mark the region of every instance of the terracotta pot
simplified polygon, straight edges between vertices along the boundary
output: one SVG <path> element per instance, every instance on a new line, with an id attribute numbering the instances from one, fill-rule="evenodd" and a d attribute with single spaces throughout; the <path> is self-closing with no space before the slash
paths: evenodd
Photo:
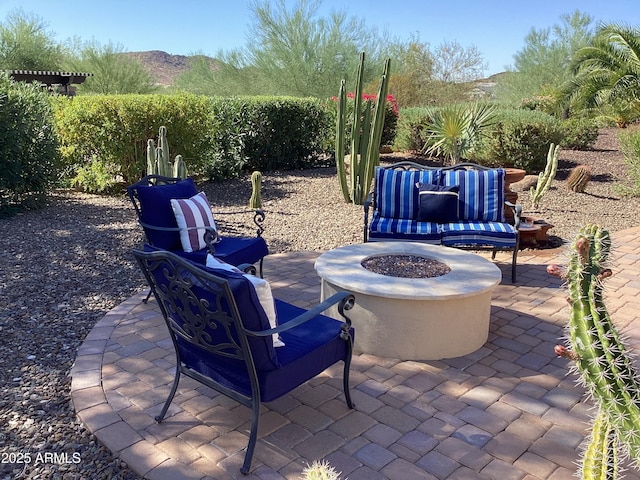
<path id="1" fill-rule="evenodd" d="M 508 167 L 510 168 L 504 168 L 505 172 L 505 191 L 509 190 L 509 186 L 513 183 L 515 183 L 524 179 L 526 175 L 526 171 L 522 169 L 514 168 Z"/>

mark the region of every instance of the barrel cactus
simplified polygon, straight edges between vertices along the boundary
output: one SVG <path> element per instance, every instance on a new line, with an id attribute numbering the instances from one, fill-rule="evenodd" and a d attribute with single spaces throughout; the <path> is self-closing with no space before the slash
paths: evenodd
<path id="1" fill-rule="evenodd" d="M 591 171 L 589 167 L 585 165 L 579 165 L 572 169 L 567 179 L 567 185 L 570 190 L 577 193 L 583 193 L 591 177 Z"/>
<path id="2" fill-rule="evenodd" d="M 613 324 L 603 300 L 603 281 L 613 274 L 606 266 L 611 246 L 609 232 L 596 225 L 587 225 L 581 229 L 571 246 L 568 266 L 565 271 L 556 266 L 549 266 L 548 272 L 565 278 L 568 289 L 571 308 L 566 346 L 556 345 L 556 354 L 574 361 L 572 368 L 597 404 L 598 414 L 594 422 L 590 443 L 583 454 L 582 479 L 617 479 L 619 456 L 629 454 L 637 466 L 640 462 L 640 382 L 632 361 L 620 335 Z"/>
<path id="3" fill-rule="evenodd" d="M 261 200 L 261 192 L 262 174 L 258 171 L 254 171 L 251 176 L 252 192 L 249 202 L 249 207 L 254 209 L 258 209 L 262 207 Z"/>

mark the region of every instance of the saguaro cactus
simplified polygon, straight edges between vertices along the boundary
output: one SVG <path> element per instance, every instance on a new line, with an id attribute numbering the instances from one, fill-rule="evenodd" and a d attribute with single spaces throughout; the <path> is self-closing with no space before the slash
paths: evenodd
<path id="1" fill-rule="evenodd" d="M 621 447 L 624 453 L 629 453 L 637 465 L 640 460 L 640 381 L 622 340 L 611 320 L 603 301 L 603 280 L 611 276 L 612 272 L 606 266 L 611 244 L 609 233 L 597 225 L 587 225 L 581 229 L 571 246 L 568 266 L 564 272 L 557 266 L 549 266 L 548 271 L 553 274 L 560 275 L 566 279 L 571 307 L 567 341 L 568 347 L 556 346 L 556 354 L 575 361 L 572 370 L 577 374 L 597 404 L 599 413 L 595 421 L 590 445 L 585 450 L 582 471 L 582 479 L 616 479 L 618 465 L 618 451 Z"/>
<path id="2" fill-rule="evenodd" d="M 253 209 L 257 209 L 261 208 L 261 192 L 262 174 L 258 171 L 254 171 L 251 176 L 252 192 L 249 202 L 249 207 Z"/>
<path id="3" fill-rule="evenodd" d="M 534 189 L 533 185 L 530 190 L 530 195 L 534 208 L 538 209 L 539 207 L 540 201 L 549 189 L 556 175 L 558 163 L 558 155 L 561 147 L 552 143 L 551 144 L 548 152 L 546 165 L 544 171 L 539 173 L 538 180 Z"/>
<path id="4" fill-rule="evenodd" d="M 362 106 L 363 78 L 365 55 L 362 51 L 357 72 L 352 125 L 351 132 L 351 142 L 349 169 L 349 179 L 347 179 L 347 167 L 345 160 L 347 133 L 347 104 L 346 81 L 342 79 L 338 99 L 338 107 L 336 127 L 336 145 L 335 150 L 338 178 L 345 201 L 360 205 L 363 204 L 368 195 L 372 180 L 375 166 L 379 164 L 380 148 L 385 116 L 385 108 L 390 72 L 390 58 L 385 61 L 381 81 L 375 103 L 372 107 L 371 99 L 366 100 L 364 107 Z"/>

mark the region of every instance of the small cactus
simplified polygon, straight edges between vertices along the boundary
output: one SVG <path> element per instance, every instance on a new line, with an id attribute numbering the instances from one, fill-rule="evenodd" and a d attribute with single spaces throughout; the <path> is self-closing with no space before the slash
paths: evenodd
<path id="1" fill-rule="evenodd" d="M 187 169 L 186 164 L 182 156 L 183 155 L 176 155 L 173 165 L 173 177 L 178 178 L 185 179 L 187 176 Z"/>
<path id="2" fill-rule="evenodd" d="M 548 266 L 547 271 L 566 280 L 571 308 L 568 330 L 567 346 L 556 345 L 555 353 L 574 362 L 572 369 L 579 377 L 598 406 L 598 413 L 593 425 L 590 443 L 584 452 L 582 470 L 582 479 L 614 480 L 617 475 L 619 452 L 621 448 L 625 454 L 629 454 L 637 466 L 640 460 L 640 380 L 625 345 L 612 322 L 603 301 L 603 280 L 613 275 L 606 266 L 611 244 L 609 233 L 597 225 L 587 225 L 581 229 L 571 246 L 568 266 L 564 269 L 554 265 Z"/>
<path id="3" fill-rule="evenodd" d="M 307 466 L 303 471 L 303 476 L 300 480 L 340 480 L 340 476 L 341 472 L 336 472 L 332 466 L 328 462 L 324 461 L 320 462 L 315 459 L 312 464 Z"/>
<path id="4" fill-rule="evenodd" d="M 591 177 L 591 171 L 589 167 L 585 165 L 579 165 L 572 169 L 567 179 L 567 185 L 570 190 L 577 193 L 583 193 Z"/>
<path id="5" fill-rule="evenodd" d="M 249 202 L 249 207 L 253 209 L 258 209 L 262 207 L 261 200 L 261 192 L 262 174 L 258 171 L 254 171 L 251 176 L 252 192 Z"/>
<path id="6" fill-rule="evenodd" d="M 558 156 L 560 148 L 559 145 L 551 144 L 548 152 L 546 165 L 544 171 L 539 173 L 538 180 L 534 189 L 533 185 L 530 190 L 530 195 L 534 208 L 538 209 L 541 198 L 544 196 L 550 187 L 556 175 L 558 163 Z"/>

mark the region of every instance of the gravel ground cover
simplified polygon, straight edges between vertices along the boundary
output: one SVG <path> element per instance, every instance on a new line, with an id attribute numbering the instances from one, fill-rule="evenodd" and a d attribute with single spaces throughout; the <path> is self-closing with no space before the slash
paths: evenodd
<path id="1" fill-rule="evenodd" d="M 134 479 L 139 478 L 94 439 L 76 418 L 69 397 L 70 382 L 69 373 L 77 350 L 87 333 L 104 314 L 130 296 L 144 289 L 143 278 L 134 265 L 130 250 L 141 244 L 143 238 L 130 205 L 124 197 L 104 197 L 69 191 L 54 192 L 49 207 L 0 221 L 0 479 Z M 265 237 L 272 252 L 324 250 L 362 241 L 362 208 L 344 203 L 338 187 L 334 168 L 327 167 L 304 171 L 265 173 L 262 192 L 264 208 L 267 213 Z M 612 232 L 640 225 L 639 200 L 619 198 L 613 187 L 617 182 L 626 182 L 626 170 L 619 152 L 615 130 L 604 130 L 593 150 L 586 152 L 562 151 L 557 179 L 536 213 L 528 202 L 528 192 L 521 193 L 519 199 L 525 210 L 553 224 L 552 235 L 568 241 L 583 223 L 596 221 Z M 246 206 L 251 192 L 250 179 L 244 178 L 216 184 L 202 183 L 217 213 L 216 219 L 222 228 L 234 233 L 251 234 L 253 229 L 245 226 L 245 220 L 251 217 Z M 578 163 L 590 164 L 594 176 L 583 195 L 569 192 L 563 184 L 569 170 Z M 385 163 L 413 157 L 394 154 L 383 157 Z"/>

